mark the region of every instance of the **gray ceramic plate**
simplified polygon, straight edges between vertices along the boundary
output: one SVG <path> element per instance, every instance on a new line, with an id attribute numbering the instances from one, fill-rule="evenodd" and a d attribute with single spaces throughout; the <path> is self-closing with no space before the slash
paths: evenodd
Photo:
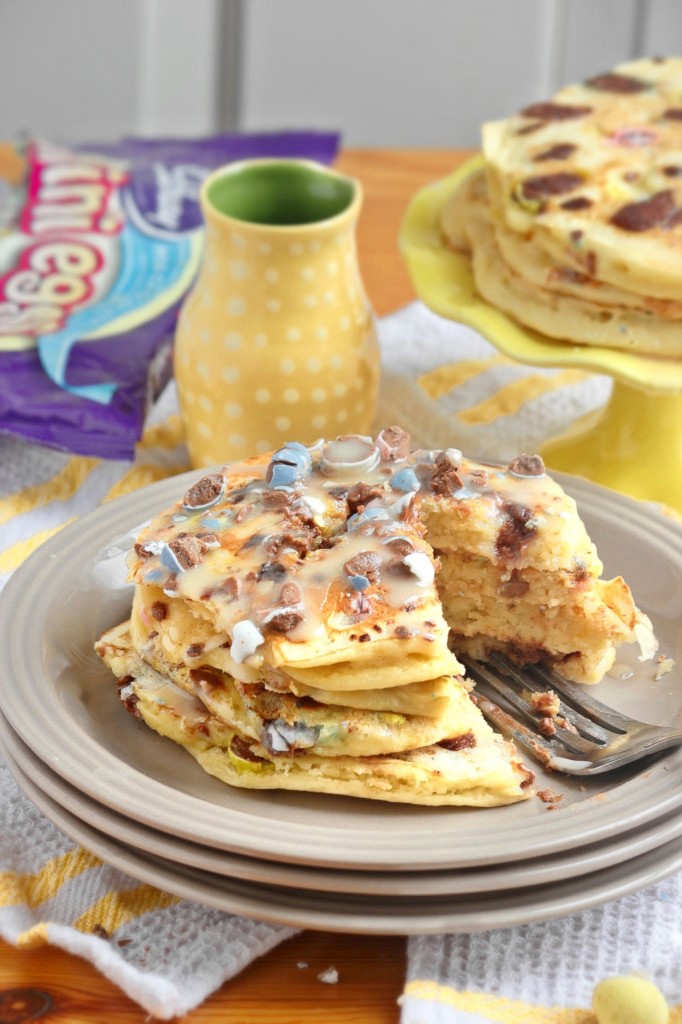
<path id="1" fill-rule="evenodd" d="M 468 933 L 535 922 L 574 913 L 625 896 L 638 889 L 660 882 L 682 865 L 682 839 L 677 839 L 627 863 L 582 877 L 535 888 L 485 894 L 406 897 L 309 892 L 223 877 L 193 868 L 180 866 L 164 858 L 152 856 L 116 841 L 88 825 L 46 795 L 14 765 L 10 767 L 35 805 L 70 837 L 108 863 L 143 882 L 184 898 L 222 911 L 289 926 L 338 932 L 370 934 L 431 934 L 453 932 Z"/>
<path id="2" fill-rule="evenodd" d="M 533 887 L 588 874 L 633 858 L 682 836 L 682 808 L 627 833 L 603 842 L 537 859 L 476 868 L 413 872 L 389 872 L 357 871 L 286 864 L 236 855 L 158 832 L 123 816 L 86 796 L 64 781 L 35 756 L 0 716 L 0 749 L 10 765 L 18 768 L 20 786 L 26 777 L 49 799 L 95 830 L 146 855 L 156 856 L 212 874 L 283 887 L 320 892 L 364 894 L 401 897 L 408 896 L 462 895 Z"/>
<path id="3" fill-rule="evenodd" d="M 24 742 L 59 776 L 101 804 L 159 831 L 241 855 L 321 867 L 379 871 L 416 871 L 486 866 L 544 856 L 604 840 L 671 812 L 682 804 L 682 751 L 668 752 L 648 766 L 639 765 L 604 778 L 577 781 L 551 776 L 539 782 L 564 798 L 551 815 L 539 800 L 491 810 L 432 808 L 284 792 L 251 792 L 228 787 L 205 774 L 182 749 L 163 739 L 123 712 L 110 674 L 92 652 L 93 640 L 104 630 L 127 616 L 132 598 L 123 560 L 139 527 L 159 509 L 174 501 L 199 474 L 194 473 L 155 484 L 104 506 L 63 530 L 33 554 L 11 578 L 0 599 L 0 643 L 5 657 L 0 682 L 3 713 Z M 638 603 L 653 619 L 664 652 L 680 662 L 679 624 L 682 619 L 682 527 L 653 509 L 579 479 L 557 477 L 575 497 L 609 575 L 623 574 L 632 586 Z M 625 683 L 607 679 L 595 691 L 603 701 L 656 724 L 679 719 L 682 702 L 679 667 L 656 683 L 652 663 L 639 664 L 636 650 L 628 648 L 618 658 L 633 665 L 635 675 Z"/>

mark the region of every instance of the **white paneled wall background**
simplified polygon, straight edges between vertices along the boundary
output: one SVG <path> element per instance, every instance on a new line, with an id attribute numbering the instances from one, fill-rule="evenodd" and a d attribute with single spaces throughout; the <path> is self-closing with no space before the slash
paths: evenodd
<path id="1" fill-rule="evenodd" d="M 122 134 L 206 134 L 214 131 L 309 127 L 341 130 L 348 146 L 458 147 L 476 145 L 481 121 L 504 116 L 527 102 L 546 97 L 559 86 L 639 55 L 682 54 L 682 0 L 345 0 L 341 3 L 330 0 L 0 0 L 0 138 L 26 131 L 64 140 L 110 139 Z"/>

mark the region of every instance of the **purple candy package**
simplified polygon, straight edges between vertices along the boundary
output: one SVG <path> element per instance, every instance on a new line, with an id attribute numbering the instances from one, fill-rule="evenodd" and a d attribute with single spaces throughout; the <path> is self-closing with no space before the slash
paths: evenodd
<path id="1" fill-rule="evenodd" d="M 65 148 L 43 141 L 0 145 L 0 432 L 70 452 L 113 459 L 132 459 L 148 407 L 170 377 L 172 341 L 179 308 L 197 273 L 202 251 L 203 229 L 198 197 L 201 182 L 214 168 L 236 160 L 257 157 L 303 157 L 331 164 L 339 148 L 337 133 L 289 132 L 254 134 L 228 134 L 202 139 L 123 139 L 118 142 Z"/>

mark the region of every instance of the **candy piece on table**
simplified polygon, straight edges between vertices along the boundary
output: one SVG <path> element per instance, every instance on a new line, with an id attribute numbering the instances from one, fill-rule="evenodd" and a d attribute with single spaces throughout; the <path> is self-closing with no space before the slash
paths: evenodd
<path id="1" fill-rule="evenodd" d="M 598 1024 L 669 1024 L 669 1012 L 667 1004 L 660 990 L 649 980 L 633 975 L 608 978 L 599 983 L 594 990 L 592 1005 Z"/>

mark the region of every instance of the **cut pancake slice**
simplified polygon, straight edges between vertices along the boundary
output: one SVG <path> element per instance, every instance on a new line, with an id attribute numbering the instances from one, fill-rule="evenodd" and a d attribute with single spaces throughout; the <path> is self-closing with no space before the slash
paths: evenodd
<path id="1" fill-rule="evenodd" d="M 621 577 L 610 580 L 593 579 L 579 570 L 550 572 L 529 568 L 508 572 L 478 557 L 452 552 L 444 559 L 443 580 L 444 605 L 453 627 L 452 643 L 459 654 L 486 660 L 492 651 L 500 651 L 521 664 L 543 661 L 567 678 L 584 683 L 598 683 L 612 666 L 616 647 L 631 638 L 639 621 L 646 630 L 649 625 L 633 605 L 629 590 Z M 472 581 L 477 586 L 472 598 Z"/>
<path id="2" fill-rule="evenodd" d="M 443 737 L 440 742 L 404 752 L 379 756 L 318 756 L 294 747 L 277 755 L 210 712 L 202 702 L 153 669 L 132 648 L 126 623 L 102 636 L 96 650 L 118 679 L 121 697 L 128 708 L 154 730 L 185 748 L 208 773 L 231 785 L 249 789 L 279 789 L 350 796 L 394 802 L 454 806 L 492 807 L 524 800 L 531 794 L 532 773 L 521 763 L 513 746 L 493 732 L 484 720 L 461 682 L 454 680 L 452 700 L 457 709 L 457 727 L 451 736 Z"/>

